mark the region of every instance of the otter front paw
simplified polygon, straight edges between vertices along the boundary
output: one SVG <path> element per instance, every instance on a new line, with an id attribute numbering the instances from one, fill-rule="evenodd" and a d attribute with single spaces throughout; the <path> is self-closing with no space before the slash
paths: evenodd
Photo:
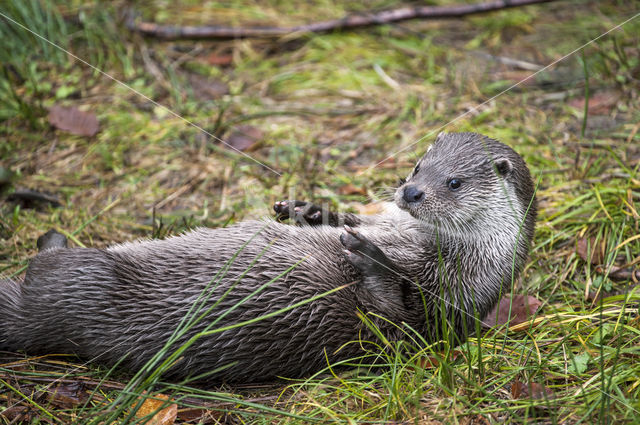
<path id="1" fill-rule="evenodd" d="M 281 221 L 291 218 L 293 218 L 297 224 L 305 225 L 321 225 L 323 219 L 322 208 L 312 203 L 303 201 L 293 200 L 282 200 L 284 201 L 279 201 L 274 204 L 274 209 L 277 215 L 277 219 Z"/>
<path id="2" fill-rule="evenodd" d="M 346 249 L 345 254 L 350 263 L 362 272 L 365 276 L 369 275 L 393 272 L 394 268 L 390 259 L 373 243 L 349 226 L 345 225 L 345 232 L 340 235 L 340 241 Z"/>

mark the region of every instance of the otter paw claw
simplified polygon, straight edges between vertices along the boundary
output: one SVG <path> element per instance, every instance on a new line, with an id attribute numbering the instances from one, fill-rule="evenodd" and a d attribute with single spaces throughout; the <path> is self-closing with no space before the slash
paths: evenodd
<path id="1" fill-rule="evenodd" d="M 309 202 L 294 200 L 283 200 L 275 203 L 273 208 L 277 215 L 277 219 L 281 221 L 291 218 L 293 218 L 297 224 L 306 225 L 317 225 L 322 224 L 322 209 L 319 207 Z"/>
<path id="2" fill-rule="evenodd" d="M 373 274 L 381 271 L 383 272 L 391 267 L 391 262 L 381 250 L 373 243 L 349 226 L 344 225 L 345 232 L 340 235 L 340 241 L 345 248 L 344 252 L 346 257 L 352 265 L 359 269 L 363 274 Z"/>
<path id="3" fill-rule="evenodd" d="M 343 245 L 347 250 L 352 251 L 361 252 L 366 254 L 367 248 L 367 244 L 369 244 L 373 247 L 377 249 L 374 244 L 370 242 L 359 233 L 349 226 L 345 224 L 344 228 L 345 232 L 340 235 L 340 240 Z"/>

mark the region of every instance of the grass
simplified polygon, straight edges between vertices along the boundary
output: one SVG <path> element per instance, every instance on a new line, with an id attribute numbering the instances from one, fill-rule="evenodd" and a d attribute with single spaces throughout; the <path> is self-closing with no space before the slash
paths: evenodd
<path id="1" fill-rule="evenodd" d="M 182 413 L 207 406 L 209 423 L 542 423 L 639 423 L 640 393 L 638 290 L 610 277 L 610 265 L 638 268 L 640 184 L 639 71 L 640 17 L 524 84 L 475 109 L 480 104 L 531 73 L 476 55 L 480 52 L 546 65 L 638 12 L 634 2 L 562 2 L 452 21 L 416 22 L 283 40 L 250 40 L 158 42 L 121 31 L 118 15 L 126 3 L 79 1 L 8 1 L 0 6 L 1 11 L 225 141 L 240 123 L 258 128 L 263 136 L 249 154 L 281 175 L 246 159 L 179 119 L 0 18 L 0 166 L 15 174 L 5 193 L 23 186 L 57 195 L 64 207 L 28 209 L 0 199 L 0 274 L 20 273 L 35 250 L 35 239 L 53 226 L 75 237 L 76 245 L 101 247 L 124 240 L 177 233 L 196 226 L 219 226 L 250 217 L 270 215 L 273 201 L 293 197 L 328 202 L 341 209 L 358 210 L 406 174 L 434 136 L 422 138 L 465 112 L 472 111 L 445 128 L 449 131 L 477 131 L 505 141 L 524 156 L 538 182 L 540 215 L 530 261 L 515 292 L 533 295 L 545 302 L 532 325 L 519 330 L 485 330 L 462 346 L 443 351 L 428 349 L 409 359 L 398 350 L 385 350 L 387 369 L 331 369 L 307 379 L 262 386 L 199 388 L 187 383 L 135 380 L 124 372 L 85 364 L 72 357 L 3 355 L 0 365 L 0 396 L 15 416 L 0 416 L 0 421 L 35 423 L 100 422 L 135 418 L 132 408 L 139 400 L 166 395 L 179 404 Z M 219 22 L 240 25 L 286 25 L 335 18 L 364 7 L 358 2 L 151 2 L 139 7 L 145 19 L 184 24 Z M 55 104 L 71 105 L 96 112 L 102 128 L 93 139 L 74 136 L 49 127 L 45 109 Z M 515 382 L 543 384 L 550 391 L 538 398 L 512 397 Z M 582 259 L 576 247 L 584 239 L 604 253 L 601 265 Z M 194 73 L 209 85 L 225 85 L 227 94 L 205 97 L 193 83 Z M 400 6 L 400 1 L 367 2 L 372 9 Z M 232 57 L 231 65 L 212 64 L 226 54 Z M 400 153 L 376 167 L 371 167 L 395 152 Z M 67 397 L 52 395 L 55 387 Z"/>

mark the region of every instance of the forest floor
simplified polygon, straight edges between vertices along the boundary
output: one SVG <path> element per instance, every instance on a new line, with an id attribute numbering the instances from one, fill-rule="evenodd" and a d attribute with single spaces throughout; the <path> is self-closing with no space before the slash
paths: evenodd
<path id="1" fill-rule="evenodd" d="M 247 218 L 271 216 L 274 201 L 295 198 L 328 203 L 338 210 L 368 213 L 376 201 L 384 200 L 440 131 L 475 131 L 505 142 L 524 157 L 537 184 L 539 218 L 530 261 L 513 291 L 543 301 L 531 323 L 518 329 L 495 328 L 470 339 L 463 347 L 438 354 L 440 361 L 401 358 L 389 371 L 328 373 L 305 380 L 211 388 L 156 381 L 151 385 L 133 384 L 126 372 L 108 370 L 71 356 L 0 353 L 0 423 L 97 423 L 148 420 L 134 408 L 140 397 L 160 399 L 152 408 L 170 416 L 163 423 L 297 423 L 517 424 L 640 423 L 640 329 L 638 316 L 640 265 L 640 23 L 636 1 L 588 1 L 566 0 L 455 19 L 418 20 L 322 34 L 298 33 L 280 37 L 215 40 L 161 40 L 127 31 L 123 18 L 128 2 L 8 0 L 0 8 L 0 132 L 0 275 L 20 276 L 37 251 L 36 238 L 53 227 L 67 235 L 73 247 L 101 247 L 127 240 L 176 234 L 198 226 L 220 227 Z M 136 5 L 139 20 L 174 25 L 291 26 L 406 5 L 399 0 L 342 1 L 150 1 Z M 38 38 L 7 18 L 17 21 L 76 57 Z"/>

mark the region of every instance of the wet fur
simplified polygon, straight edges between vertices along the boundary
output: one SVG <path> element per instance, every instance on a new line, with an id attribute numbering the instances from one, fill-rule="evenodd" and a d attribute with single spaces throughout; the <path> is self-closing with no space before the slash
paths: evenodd
<path id="1" fill-rule="evenodd" d="M 444 316 L 452 325 L 452 335 L 461 342 L 474 327 L 474 317 L 482 317 L 496 303 L 501 285 L 509 285 L 523 268 L 532 236 L 535 211 L 533 188 L 528 170 L 518 155 L 502 144 L 472 133 L 441 135 L 422 160 L 419 172 L 409 176 L 383 214 L 366 217 L 333 213 L 331 225 L 293 226 L 270 220 L 241 222 L 227 228 L 201 229 L 164 240 L 149 240 L 120 244 L 104 250 L 48 247 L 31 260 L 24 282 L 0 281 L 0 349 L 36 353 L 65 352 L 112 365 L 124 358 L 121 365 L 136 371 L 161 349 L 197 299 L 207 298 L 200 313 L 214 306 L 208 316 L 177 342 L 176 347 L 223 315 L 213 329 L 253 319 L 344 285 L 343 289 L 284 313 L 249 325 L 198 338 L 166 376 L 170 378 L 183 378 L 226 367 L 208 379 L 247 382 L 308 375 L 332 362 L 362 355 L 362 345 L 353 341 L 378 341 L 360 317 L 361 312 L 376 313 L 397 323 L 399 328 L 378 319 L 384 337 L 397 341 L 410 326 L 430 343 L 444 337 L 440 324 Z M 441 179 L 463 171 L 470 186 L 467 199 L 454 199 L 440 189 Z M 409 184 L 421 186 L 429 194 L 423 206 L 405 205 L 399 194 Z M 493 164 L 505 156 L 513 167 L 502 176 Z M 256 295 L 237 307 L 238 302 L 273 279 L 277 279 Z M 354 227 L 350 233 L 338 226 L 345 222 Z M 473 185 L 482 189 L 475 196 Z M 446 161 L 456 155 L 460 160 Z"/>

